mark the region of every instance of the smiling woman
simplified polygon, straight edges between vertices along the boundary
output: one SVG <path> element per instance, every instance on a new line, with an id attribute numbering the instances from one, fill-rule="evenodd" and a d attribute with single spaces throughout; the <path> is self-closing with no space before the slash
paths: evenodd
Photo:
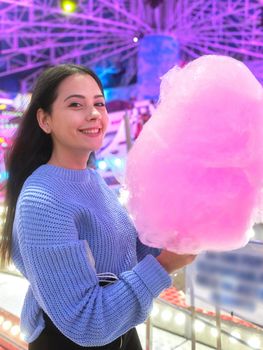
<path id="1" fill-rule="evenodd" d="M 57 97 L 53 104 L 52 109 L 50 113 L 46 112 L 43 108 L 39 108 L 37 112 L 37 118 L 40 126 L 44 132 L 51 135 L 53 142 L 53 149 L 51 157 L 47 163 L 74 169 L 85 169 L 90 152 L 98 150 L 102 145 L 103 140 L 108 124 L 108 117 L 105 105 L 104 97 L 96 81 L 89 75 L 75 74 L 66 78 L 60 85 L 57 92 Z"/>
<path id="2" fill-rule="evenodd" d="M 181 256 L 145 246 L 138 239 L 138 234 L 127 212 L 120 204 L 117 197 L 109 188 L 97 172 L 86 165 L 90 154 L 100 148 L 108 125 L 108 119 L 102 86 L 96 75 L 87 68 L 74 65 L 61 65 L 50 68 L 41 75 L 34 90 L 30 104 L 21 123 L 12 149 L 7 159 L 8 178 L 6 196 L 7 214 L 0 247 L 2 265 L 8 264 L 12 258 L 16 266 L 29 282 L 29 288 L 25 299 L 21 317 L 21 328 L 29 344 L 29 350 L 105 349 L 142 350 L 135 327 L 146 319 L 151 309 L 152 301 L 172 282 L 168 274 L 192 261 L 193 256 Z"/>

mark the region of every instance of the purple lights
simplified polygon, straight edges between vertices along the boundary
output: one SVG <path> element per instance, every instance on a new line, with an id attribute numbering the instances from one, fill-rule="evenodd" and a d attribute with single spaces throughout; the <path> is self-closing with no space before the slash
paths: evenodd
<path id="1" fill-rule="evenodd" d="M 0 35 L 1 41 L 0 78 L 4 79 L 15 74 L 23 74 L 21 81 L 21 87 L 23 91 L 27 91 L 38 72 L 48 65 L 66 62 L 73 62 L 95 67 L 109 68 L 123 63 L 125 70 L 118 85 L 124 86 L 129 84 L 137 73 L 137 54 L 141 39 L 145 36 L 155 34 L 169 36 L 178 42 L 180 48 L 179 57 L 180 62 L 186 62 L 204 54 L 219 54 L 230 55 L 247 63 L 259 80 L 263 80 L 262 64 L 263 54 L 263 48 L 262 3 L 258 0 L 172 0 L 156 1 L 153 6 L 151 1 L 135 0 L 121 0 L 117 1 L 101 0 L 77 0 L 76 12 L 66 13 L 62 10 L 59 0 L 0 0 Z"/>

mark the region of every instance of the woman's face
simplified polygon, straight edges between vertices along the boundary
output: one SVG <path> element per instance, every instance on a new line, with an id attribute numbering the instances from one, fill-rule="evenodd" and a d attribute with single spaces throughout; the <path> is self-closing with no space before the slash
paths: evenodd
<path id="1" fill-rule="evenodd" d="M 102 93 L 96 81 L 90 75 L 74 74 L 62 81 L 58 88 L 57 97 L 52 106 L 52 113 L 46 114 L 41 123 L 46 132 L 50 133 L 53 141 L 53 154 L 56 154 L 56 158 L 63 159 L 69 159 L 72 157 L 82 158 L 84 162 L 87 160 L 91 151 L 96 151 L 101 147 L 108 123 L 108 117 L 105 105 L 105 101 Z"/>

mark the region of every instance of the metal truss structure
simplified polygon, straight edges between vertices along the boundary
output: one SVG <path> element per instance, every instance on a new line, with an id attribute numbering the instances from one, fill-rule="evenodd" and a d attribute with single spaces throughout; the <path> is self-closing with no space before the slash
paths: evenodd
<path id="1" fill-rule="evenodd" d="M 119 85 L 129 85 L 137 74 L 136 57 L 141 38 L 149 34 L 161 34 L 171 36 L 178 41 L 180 48 L 180 58 L 184 63 L 204 54 L 226 54 L 241 60 L 248 64 L 259 80 L 263 80 L 262 62 L 263 58 L 263 5 L 261 0 L 84 0 L 77 0 L 77 11 L 69 14 L 62 11 L 60 0 L 0 0 L 0 43 L 1 47 L 0 64 L 0 78 L 8 77 L 15 74 L 22 78 L 22 91 L 26 92 L 37 74 L 45 67 L 51 64 L 70 62 L 87 65 L 114 74 L 120 74 Z"/>

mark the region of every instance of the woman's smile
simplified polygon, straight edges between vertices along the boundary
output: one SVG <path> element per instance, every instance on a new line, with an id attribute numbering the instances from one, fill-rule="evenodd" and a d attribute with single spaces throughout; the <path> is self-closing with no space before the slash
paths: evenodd
<path id="1" fill-rule="evenodd" d="M 83 168 L 86 166 L 90 153 L 101 148 L 108 123 L 108 117 L 103 94 L 95 80 L 90 75 L 80 74 L 75 74 L 66 78 L 59 86 L 57 93 L 57 97 L 53 104 L 51 114 L 45 114 L 42 118 L 42 125 L 48 125 L 49 132 L 52 138 L 53 146 L 53 152 L 49 162 L 51 164 L 61 164 L 63 159 L 67 159 L 67 164 L 72 162 L 72 166 Z"/>
<path id="2" fill-rule="evenodd" d="M 103 128 L 86 128 L 84 129 L 80 129 L 79 131 L 83 134 L 88 136 L 95 137 L 101 135 L 102 129 Z"/>

